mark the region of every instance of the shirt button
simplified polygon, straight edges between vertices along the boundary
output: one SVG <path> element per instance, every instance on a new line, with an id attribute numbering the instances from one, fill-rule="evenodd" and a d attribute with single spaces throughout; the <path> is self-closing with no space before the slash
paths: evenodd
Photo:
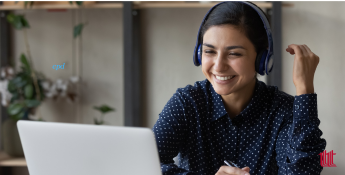
<path id="1" fill-rule="evenodd" d="M 231 126 L 231 130 L 235 130 L 235 126 Z"/>
<path id="2" fill-rule="evenodd" d="M 299 109 L 299 105 L 296 105 L 295 108 L 297 111 Z"/>

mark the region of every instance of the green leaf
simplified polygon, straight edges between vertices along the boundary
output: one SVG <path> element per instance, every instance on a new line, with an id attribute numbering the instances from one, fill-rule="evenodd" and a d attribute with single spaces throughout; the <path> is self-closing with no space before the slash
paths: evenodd
<path id="1" fill-rule="evenodd" d="M 12 24 L 13 23 L 14 23 L 16 19 L 16 15 L 12 14 L 14 13 L 9 13 L 7 16 L 7 21 Z"/>
<path id="2" fill-rule="evenodd" d="M 75 1 L 78 6 L 82 6 L 83 5 L 83 1 Z"/>
<path id="3" fill-rule="evenodd" d="M 20 97 L 19 93 L 15 92 L 10 94 L 12 94 L 12 96 L 10 102 L 11 103 L 16 102 L 14 101 L 19 100 Z"/>
<path id="4" fill-rule="evenodd" d="M 24 3 L 24 7 L 27 8 L 27 4 L 30 4 L 30 7 L 32 7 L 34 3 L 34 1 L 25 1 Z"/>
<path id="5" fill-rule="evenodd" d="M 7 15 L 7 20 L 14 28 L 19 30 L 22 29 L 23 25 L 22 26 L 21 18 L 17 15 L 13 15 L 15 14 L 11 13 Z"/>
<path id="6" fill-rule="evenodd" d="M 94 105 L 94 109 L 98 110 L 99 111 L 104 114 L 108 112 L 115 111 L 115 109 L 110 107 L 106 105 L 103 105 L 99 107 L 95 106 Z"/>
<path id="7" fill-rule="evenodd" d="M 19 88 L 23 88 L 26 84 L 31 83 L 32 83 L 32 81 L 30 75 L 23 73 L 25 72 L 20 72 L 14 77 L 16 78 L 11 79 L 10 82 L 11 82 L 16 86 L 14 87 L 21 89 Z"/>
<path id="8" fill-rule="evenodd" d="M 30 27 L 28 22 L 27 21 L 24 17 L 25 16 L 20 16 L 20 18 L 23 28 L 29 28 Z"/>
<path id="9" fill-rule="evenodd" d="M 24 71 L 22 72 L 17 73 L 16 77 L 21 77 L 21 79 L 27 83 L 34 81 L 32 79 L 31 73 L 27 72 L 28 71 Z"/>
<path id="10" fill-rule="evenodd" d="M 13 93 L 17 92 L 16 86 L 15 85 L 11 79 L 8 84 L 8 87 L 7 88 L 9 92 L 13 94 Z"/>
<path id="11" fill-rule="evenodd" d="M 18 120 L 23 119 L 25 115 L 25 111 L 24 110 L 15 115 L 12 115 L 11 118 L 17 121 Z"/>
<path id="12" fill-rule="evenodd" d="M 24 4 L 25 9 L 27 6 L 27 4 L 31 1 L 25 1 Z"/>
<path id="13" fill-rule="evenodd" d="M 20 94 L 16 91 L 12 93 L 10 94 L 12 94 L 11 103 L 16 102 L 14 101 L 19 100 L 20 96 Z"/>
<path id="14" fill-rule="evenodd" d="M 13 103 L 9 105 L 7 109 L 8 113 L 8 114 L 12 116 L 17 114 L 21 112 L 22 110 L 23 112 L 24 106 L 22 104 L 17 102 L 18 103 Z"/>
<path id="15" fill-rule="evenodd" d="M 30 27 L 29 24 L 23 15 L 16 15 L 12 13 L 11 13 L 7 15 L 7 20 L 14 28 L 19 30 L 23 28 L 28 28 Z"/>
<path id="16" fill-rule="evenodd" d="M 21 54 L 21 56 L 20 60 L 23 64 L 25 69 L 30 73 L 31 73 L 31 68 L 28 61 L 27 60 L 26 56 L 24 55 L 26 54 Z"/>
<path id="17" fill-rule="evenodd" d="M 34 93 L 33 85 L 31 84 L 27 84 L 26 86 L 25 84 L 24 91 L 25 98 L 30 99 L 33 97 L 33 91 Z"/>
<path id="18" fill-rule="evenodd" d="M 41 102 L 37 100 L 33 100 L 35 99 L 31 100 L 26 100 L 24 101 L 27 108 L 31 108 L 39 106 Z"/>
<path id="19" fill-rule="evenodd" d="M 42 101 L 44 100 L 46 96 L 45 97 L 45 93 L 43 93 L 44 91 L 42 84 L 42 81 L 38 80 L 38 83 L 39 89 L 41 93 L 40 92 L 41 99 L 38 99 Z M 36 95 L 36 91 L 35 90 L 34 97 Z"/>
<path id="20" fill-rule="evenodd" d="M 82 24 L 76 25 L 74 28 L 74 30 L 73 35 L 75 39 L 77 37 L 81 34 L 84 24 L 80 23 Z"/>
<path id="21" fill-rule="evenodd" d="M 23 70 L 20 70 L 26 74 L 30 75 L 29 69 L 28 71 L 27 68 L 23 66 L 21 66 L 21 69 Z"/>
<path id="22" fill-rule="evenodd" d="M 14 78 L 9 81 L 12 82 L 15 86 L 17 88 L 21 88 L 27 83 L 21 78 L 23 77 L 18 76 Z"/>

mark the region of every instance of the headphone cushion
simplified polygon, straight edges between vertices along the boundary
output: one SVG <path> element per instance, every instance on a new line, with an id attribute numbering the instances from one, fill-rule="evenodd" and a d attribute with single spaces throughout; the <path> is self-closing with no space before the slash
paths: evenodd
<path id="1" fill-rule="evenodd" d="M 264 56 L 263 58 L 263 56 L 265 52 L 266 51 L 260 51 L 257 55 L 255 63 L 255 68 L 256 72 L 257 72 L 261 75 L 263 75 L 264 71 L 263 73 L 264 68 L 259 66 L 261 65 L 260 64 L 261 60 L 265 58 Z"/>
<path id="2" fill-rule="evenodd" d="M 199 44 L 197 54 L 197 59 L 199 63 L 200 66 L 201 64 L 201 58 L 202 52 L 201 54 L 202 47 L 201 49 L 202 46 L 203 45 Z"/>

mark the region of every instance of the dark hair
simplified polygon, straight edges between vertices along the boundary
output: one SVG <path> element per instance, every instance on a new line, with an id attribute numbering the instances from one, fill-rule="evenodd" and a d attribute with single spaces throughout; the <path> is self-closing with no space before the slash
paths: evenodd
<path id="1" fill-rule="evenodd" d="M 267 49 L 268 45 L 268 41 L 267 34 L 263 22 L 260 17 L 258 13 L 251 7 L 241 2 L 224 2 L 213 9 L 207 18 L 204 24 L 201 29 L 200 40 L 202 44 L 204 34 L 209 28 L 213 26 L 217 26 L 226 24 L 230 24 L 235 26 L 239 28 L 252 43 L 255 48 L 257 54 L 259 51 Z M 267 19 L 267 15 L 263 12 L 266 17 Z"/>

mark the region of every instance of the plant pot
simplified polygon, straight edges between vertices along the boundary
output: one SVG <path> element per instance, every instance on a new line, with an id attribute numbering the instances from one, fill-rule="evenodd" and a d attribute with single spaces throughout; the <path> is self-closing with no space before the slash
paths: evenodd
<path id="1" fill-rule="evenodd" d="M 14 120 L 10 118 L 7 118 L 2 125 L 2 138 L 3 150 L 9 155 L 15 157 L 23 157 L 24 155 L 24 154 L 17 127 L 17 121 Z"/>

